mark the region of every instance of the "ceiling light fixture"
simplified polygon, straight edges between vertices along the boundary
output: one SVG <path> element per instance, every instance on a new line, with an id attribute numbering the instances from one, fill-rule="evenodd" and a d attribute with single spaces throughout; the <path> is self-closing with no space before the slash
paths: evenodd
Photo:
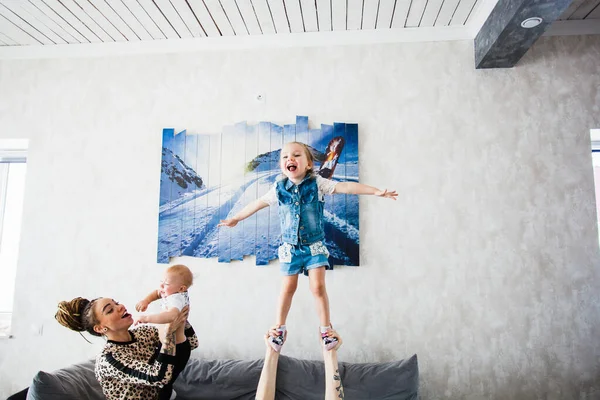
<path id="1" fill-rule="evenodd" d="M 532 17 L 526 19 L 521 23 L 521 27 L 528 29 L 533 28 L 541 24 L 543 20 L 542 18 L 538 17 Z"/>

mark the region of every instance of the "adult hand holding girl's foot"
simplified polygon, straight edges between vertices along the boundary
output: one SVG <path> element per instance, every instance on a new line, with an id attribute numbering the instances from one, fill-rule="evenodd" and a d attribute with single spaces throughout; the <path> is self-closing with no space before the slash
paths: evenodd
<path id="1" fill-rule="evenodd" d="M 337 357 L 337 351 L 342 344 L 342 340 L 339 334 L 334 329 L 328 329 L 327 336 L 332 339 L 335 339 L 336 345 L 330 350 L 323 349 L 323 353 L 325 368 L 325 380 L 326 384 L 325 393 L 325 400 L 344 399 L 344 393 Z"/>
<path id="2" fill-rule="evenodd" d="M 275 352 L 280 352 L 282 346 L 285 342 L 287 337 L 287 331 L 285 325 L 274 325 L 266 334 L 265 338 L 267 345 L 271 347 Z"/>
<path id="3" fill-rule="evenodd" d="M 323 348 L 325 352 L 334 350 L 338 350 L 342 344 L 342 340 L 339 334 L 333 328 L 329 328 L 326 333 L 321 333 L 320 337 Z M 329 347 L 326 345 L 330 343 Z"/>

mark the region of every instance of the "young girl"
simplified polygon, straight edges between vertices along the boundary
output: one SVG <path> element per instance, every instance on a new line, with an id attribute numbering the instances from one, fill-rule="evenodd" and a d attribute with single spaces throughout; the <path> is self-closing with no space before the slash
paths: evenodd
<path id="1" fill-rule="evenodd" d="M 320 328 L 323 345 L 328 351 L 337 345 L 337 339 L 327 334 L 331 328 L 329 302 L 325 287 L 325 270 L 328 265 L 329 252 L 323 243 L 324 237 L 323 207 L 325 194 L 369 194 L 395 200 L 397 195 L 395 191 L 380 190 L 360 183 L 344 182 L 336 182 L 314 174 L 314 158 L 307 145 L 297 142 L 289 142 L 281 149 L 280 167 L 283 175 L 265 195 L 247 205 L 230 219 L 222 220 L 219 226 L 235 227 L 238 222 L 247 218 L 258 211 L 268 206 L 279 204 L 279 213 L 281 226 L 282 242 L 278 252 L 283 278 L 283 283 L 277 310 L 277 324 L 279 331 L 279 336 L 270 337 L 269 341 L 274 350 L 279 352 L 285 340 L 286 320 L 297 285 L 298 273 L 308 274 L 310 287 L 315 299 L 320 321 Z"/>

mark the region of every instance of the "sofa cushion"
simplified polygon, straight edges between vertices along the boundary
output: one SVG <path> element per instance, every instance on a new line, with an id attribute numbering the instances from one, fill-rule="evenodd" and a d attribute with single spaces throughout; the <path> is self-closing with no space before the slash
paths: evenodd
<path id="1" fill-rule="evenodd" d="M 418 398 L 418 391 L 419 377 L 417 356 L 413 355 L 410 359 L 383 363 L 370 363 L 356 364 L 340 362 L 339 367 L 341 378 L 344 388 L 345 396 L 350 399 L 363 400 L 373 399 L 382 400 L 414 400 Z M 323 400 L 325 387 L 324 366 L 323 361 L 314 361 L 300 360 L 282 356 L 279 362 L 277 380 L 277 399 L 284 400 Z"/>
<path id="2" fill-rule="evenodd" d="M 105 400 L 100 386 L 94 374 L 94 367 L 95 363 L 92 359 L 83 363 L 78 364 L 49 373 L 41 371 L 35 376 L 27 394 L 27 400 Z"/>
<path id="3" fill-rule="evenodd" d="M 227 360 L 204 360 L 191 358 L 183 371 L 175 382 L 174 387 L 178 399 L 185 400 L 254 400 L 263 362 L 262 360 L 249 361 Z"/>
<path id="4" fill-rule="evenodd" d="M 178 400 L 253 400 L 263 364 L 262 360 L 254 361 L 209 361 L 192 358 L 174 385 Z M 360 400 L 417 400 L 419 377 L 417 356 L 413 355 L 410 359 L 384 363 L 355 364 L 340 362 L 339 367 L 345 393 L 348 398 Z M 300 360 L 280 355 L 276 385 L 277 391 L 276 400 L 323 400 L 325 383 L 323 361 L 314 361 Z"/>
<path id="5" fill-rule="evenodd" d="M 220 360 L 209 361 L 192 358 L 175 383 L 174 388 L 179 400 L 254 400 L 263 362 L 262 360 L 248 361 Z M 405 360 L 383 363 L 355 364 L 340 362 L 339 366 L 345 393 L 347 398 L 358 400 L 417 400 L 419 377 L 417 355 Z M 35 376 L 27 394 L 27 400 L 105 400 L 101 388 L 94 375 L 94 360 L 85 362 L 50 373 L 41 371 Z M 309 361 L 280 356 L 277 375 L 277 400 L 323 400 L 325 385 L 323 361 Z"/>

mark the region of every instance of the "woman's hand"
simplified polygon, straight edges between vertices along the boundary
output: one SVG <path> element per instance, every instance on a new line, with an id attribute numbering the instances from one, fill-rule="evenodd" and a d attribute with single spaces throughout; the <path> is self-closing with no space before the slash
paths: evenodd
<path id="1" fill-rule="evenodd" d="M 279 336 L 281 330 L 279 329 L 281 325 L 273 325 L 267 332 L 264 337 L 265 344 L 267 348 L 268 349 L 272 349 L 272 348 L 269 342 L 269 338 L 271 337 L 275 337 Z M 284 343 L 287 339 L 287 329 L 284 334 Z"/>
<path id="2" fill-rule="evenodd" d="M 167 335 L 169 335 L 175 332 L 181 326 L 186 322 L 189 315 L 189 306 L 185 306 L 181 311 L 175 320 L 167 325 L 166 331 Z"/>
<path id="3" fill-rule="evenodd" d="M 330 350 L 338 350 L 342 344 L 343 342 L 341 337 L 336 331 L 332 329 L 328 329 L 327 334 L 328 337 L 334 337 L 336 338 L 338 342 L 336 346 L 332 349 Z M 321 339 L 321 335 L 319 333 L 319 339 Z"/>

